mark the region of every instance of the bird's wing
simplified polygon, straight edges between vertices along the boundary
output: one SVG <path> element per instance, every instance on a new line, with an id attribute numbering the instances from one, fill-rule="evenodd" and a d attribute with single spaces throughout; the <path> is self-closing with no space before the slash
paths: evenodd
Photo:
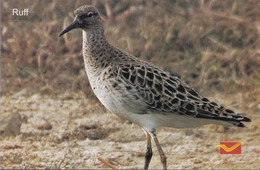
<path id="1" fill-rule="evenodd" d="M 181 81 L 179 77 L 174 74 L 164 71 L 160 68 L 146 63 L 140 63 L 142 64 L 135 63 L 129 64 L 129 61 L 128 64 L 121 64 L 118 68 L 118 73 L 123 79 L 128 84 L 130 84 L 136 89 L 138 97 L 145 103 L 147 108 L 152 110 L 167 114 L 171 113 L 176 114 L 191 116 L 197 118 L 211 119 L 220 120 L 226 121 L 238 126 L 244 126 L 240 121 L 250 121 L 250 119 L 234 112 L 233 110 L 227 109 L 222 106 L 203 97 L 185 83 Z"/>

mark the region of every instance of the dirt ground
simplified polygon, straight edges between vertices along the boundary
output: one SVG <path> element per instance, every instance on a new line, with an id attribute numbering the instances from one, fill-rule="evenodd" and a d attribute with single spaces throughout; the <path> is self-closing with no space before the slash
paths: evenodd
<path id="1" fill-rule="evenodd" d="M 7 112 L 16 112 L 21 114 L 23 122 L 21 128 L 21 134 L 15 137 L 1 137 L 0 150 L 0 168 L 72 168 L 82 169 L 89 168 L 93 169 L 100 168 L 110 168 L 98 160 L 99 157 L 109 162 L 118 168 L 124 168 L 139 169 L 143 168 L 146 146 L 145 135 L 139 127 L 127 121 L 122 120 L 111 113 L 107 112 L 101 104 L 92 101 L 86 98 L 83 93 L 67 93 L 54 97 L 35 94 L 31 96 L 27 97 L 22 94 L 27 92 L 23 91 L 14 95 L 1 97 L 2 111 Z M 216 94 L 208 97 L 218 102 L 224 103 L 231 106 L 236 110 L 244 111 L 249 108 L 247 114 L 253 121 L 247 124 L 248 129 L 238 128 L 234 127 L 230 128 L 225 128 L 221 126 L 209 125 L 193 129 L 175 129 L 163 128 L 158 130 L 158 138 L 167 157 L 169 169 L 177 168 L 181 169 L 185 168 L 194 169 L 229 168 L 252 169 L 260 168 L 260 139 L 259 135 L 260 129 L 260 117 L 258 112 L 260 107 L 259 103 L 249 103 L 245 106 L 240 106 L 241 98 L 239 93 L 235 96 L 231 96 L 223 94 Z M 242 142 L 242 155 L 221 155 L 217 146 L 222 139 L 231 139 L 237 142 Z M 157 169 L 162 168 L 160 161 L 159 155 L 153 142 L 153 148 L 154 154 L 150 166 L 151 169 Z M 231 97 L 234 103 L 229 103 Z"/>

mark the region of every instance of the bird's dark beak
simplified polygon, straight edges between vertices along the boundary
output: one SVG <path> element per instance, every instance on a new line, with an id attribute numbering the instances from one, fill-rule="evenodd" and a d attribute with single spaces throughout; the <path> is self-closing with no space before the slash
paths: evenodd
<path id="1" fill-rule="evenodd" d="M 59 37 L 60 37 L 64 34 L 76 28 L 80 28 L 79 20 L 78 16 L 76 16 L 71 24 L 67 27 L 60 33 L 59 32 Z"/>

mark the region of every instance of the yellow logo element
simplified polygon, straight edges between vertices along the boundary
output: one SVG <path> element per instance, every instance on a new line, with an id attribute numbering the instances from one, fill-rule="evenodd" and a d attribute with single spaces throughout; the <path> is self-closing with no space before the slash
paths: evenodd
<path id="1" fill-rule="evenodd" d="M 217 145 L 217 147 L 219 147 L 223 149 L 224 150 L 226 151 L 224 152 L 230 152 L 234 150 L 241 145 L 242 142 L 237 142 L 236 144 L 230 147 L 228 147 L 224 144 Z"/>

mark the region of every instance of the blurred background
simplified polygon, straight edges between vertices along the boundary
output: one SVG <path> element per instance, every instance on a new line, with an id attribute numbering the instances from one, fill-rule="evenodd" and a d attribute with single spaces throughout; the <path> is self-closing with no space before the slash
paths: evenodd
<path id="1" fill-rule="evenodd" d="M 145 137 L 140 128 L 107 112 L 94 95 L 90 87 L 84 68 L 82 53 L 82 32 L 78 30 L 72 31 L 62 37 L 58 37 L 59 33 L 73 21 L 73 10 L 82 5 L 91 4 L 98 8 L 103 18 L 106 37 L 110 43 L 142 59 L 161 67 L 166 70 L 180 74 L 182 79 L 203 95 L 232 109 L 244 113 L 253 120 L 248 126 L 247 131 L 236 128 L 231 129 L 213 125 L 194 129 L 177 130 L 173 129 L 161 130 L 158 135 L 169 161 L 169 168 L 196 168 L 200 169 L 219 168 L 255 168 L 260 166 L 260 140 L 259 136 L 260 126 L 260 29 L 260 4 L 258 0 L 145 0 L 13 0 L 1 1 L 1 86 L 0 147 L 0 168 L 109 168 L 95 159 L 100 155 L 114 165 L 120 168 L 143 168 L 145 145 Z M 216 146 L 222 138 L 230 138 L 236 141 L 244 141 L 242 156 L 238 159 L 234 157 L 221 157 L 219 150 Z M 29 8 L 29 16 L 12 16 L 12 8 L 22 9 Z M 161 168 L 159 156 L 156 150 L 150 168 Z"/>
<path id="2" fill-rule="evenodd" d="M 84 91 L 89 97 L 93 97 L 84 69 L 81 49 L 82 41 L 80 30 L 74 31 L 61 38 L 57 36 L 60 31 L 72 22 L 74 9 L 85 4 L 95 5 L 103 15 L 106 38 L 114 45 L 138 57 L 157 65 L 171 72 L 175 72 L 181 75 L 183 80 L 190 83 L 196 90 L 208 92 L 212 89 L 233 94 L 238 89 L 249 91 L 257 90 L 260 84 L 260 40 L 259 36 L 260 22 L 259 1 L 232 0 L 222 1 L 203 0 L 165 1 L 154 1 L 102 0 L 93 1 L 83 0 L 72 1 L 50 0 L 32 0 L 24 1 L 10 0 L 2 2 L 1 10 L 2 20 L 1 44 L 2 64 L 2 95 L 11 94 L 25 88 L 29 88 L 28 93 L 40 92 L 46 94 L 55 94 L 67 91 Z M 10 11 L 15 7 L 20 9 L 29 8 L 29 16 L 20 17 L 12 16 Z"/>

